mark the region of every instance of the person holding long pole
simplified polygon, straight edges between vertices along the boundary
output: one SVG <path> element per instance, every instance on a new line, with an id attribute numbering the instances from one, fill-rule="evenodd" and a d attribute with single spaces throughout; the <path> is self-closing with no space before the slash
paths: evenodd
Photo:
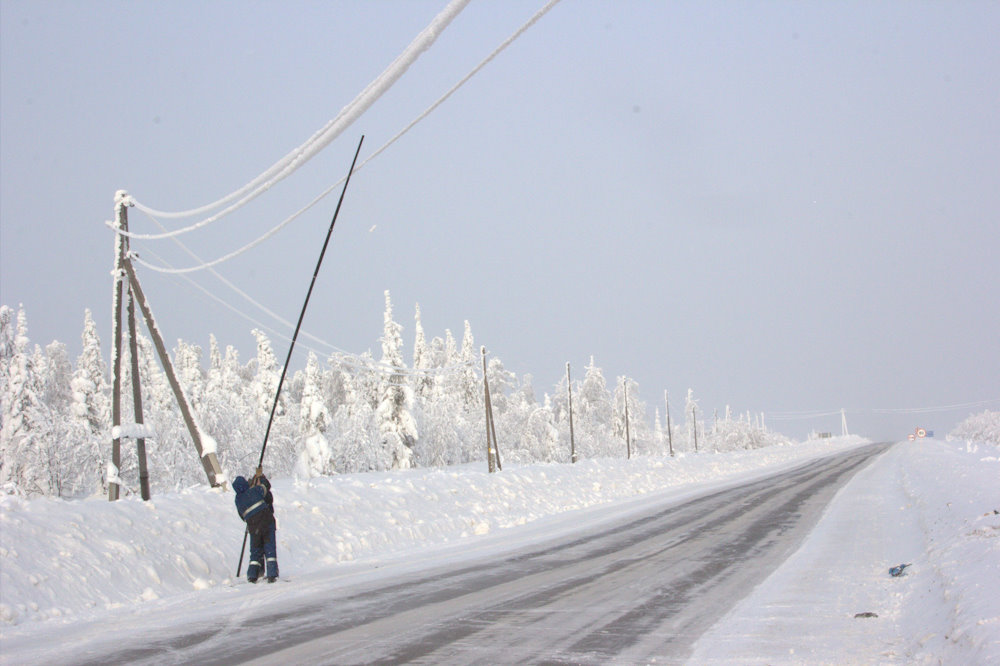
<path id="1" fill-rule="evenodd" d="M 297 323 L 279 381 L 266 430 L 254 481 L 267 484 L 266 497 L 271 497 L 270 486 L 263 474 L 263 462 L 269 435 L 275 414 L 281 390 L 295 345 L 320 267 L 322 263 L 353 171 L 364 140 L 363 135 L 359 142 L 329 228 Z M 247 522 L 236 577 L 240 576 L 243 558 L 251 525 L 249 519 L 255 515 L 251 510 L 259 502 L 268 503 L 264 497 L 256 498 L 259 493 L 254 490 L 263 486 L 250 484 L 244 477 L 236 477 L 233 486 L 237 493 L 236 503 L 242 519 Z M 259 544 L 269 564 L 272 556 L 274 560 L 273 577 L 267 567 L 267 576 L 270 583 L 278 574 L 276 552 L 269 556 L 266 534 Z M 252 493 L 255 501 L 241 508 L 241 495 L 236 483 L 242 479 L 241 487 L 246 484 L 243 494 Z M 274 523 L 272 509 L 270 522 L 272 553 L 274 549 L 273 537 Z M 253 560 L 248 567 L 248 580 L 256 583 L 256 576 L 250 577 Z M 254 545 L 256 541 L 251 542 L 251 559 L 254 555 Z M 266 525 L 262 529 L 266 532 Z"/>
<path id="2" fill-rule="evenodd" d="M 269 583 L 274 583 L 279 574 L 278 569 L 276 546 L 276 522 L 274 517 L 273 500 L 270 483 L 260 467 L 250 483 L 242 476 L 238 476 L 234 479 L 233 488 L 236 493 L 235 501 L 238 512 L 246 524 L 246 535 L 250 536 L 250 560 L 247 571 L 247 578 L 250 583 L 256 583 L 263 569 Z"/>

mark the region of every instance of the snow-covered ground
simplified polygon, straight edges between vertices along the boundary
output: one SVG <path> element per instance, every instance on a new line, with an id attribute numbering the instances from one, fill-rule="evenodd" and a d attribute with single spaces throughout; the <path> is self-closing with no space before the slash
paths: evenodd
<path id="1" fill-rule="evenodd" d="M 698 643 L 694 663 L 716 660 L 743 663 L 905 663 L 1000 663 L 1000 513 L 1000 460 L 995 446 L 925 441 L 897 445 L 843 488 L 805 545 Z M 407 559 L 440 545 L 524 543 L 579 524 L 617 504 L 688 495 L 716 486 L 756 477 L 864 443 L 857 437 L 730 453 L 693 455 L 671 459 L 596 460 L 570 465 L 509 466 L 494 476 L 477 466 L 324 477 L 304 483 L 274 478 L 281 573 L 298 581 L 287 590 L 370 563 Z M 145 502 L 0 498 L 0 662 L 47 661 L 48 642 L 61 628 L 163 605 L 203 607 L 215 596 L 231 593 L 243 532 L 229 493 L 198 487 Z M 888 567 L 912 562 L 904 577 L 889 577 Z M 115 622 L 94 624 L 113 634 Z M 860 612 L 877 612 L 878 618 L 854 618 Z M 532 530 L 529 523 L 544 524 L 544 530 Z"/>
<path id="2" fill-rule="evenodd" d="M 1000 459 L 995 445 L 920 440 L 898 444 L 848 482 L 839 492 L 806 542 L 772 575 L 699 640 L 690 663 L 765 664 L 1000 664 Z M 909 563 L 902 576 L 890 577 L 888 568 Z"/>

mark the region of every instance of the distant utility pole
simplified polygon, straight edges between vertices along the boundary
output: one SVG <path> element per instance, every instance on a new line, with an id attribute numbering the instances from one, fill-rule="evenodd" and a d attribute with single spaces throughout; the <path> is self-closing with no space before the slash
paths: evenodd
<path id="1" fill-rule="evenodd" d="M 485 346 L 481 346 L 483 373 L 484 394 L 488 463 L 488 469 L 491 474 L 498 470 L 502 471 L 496 435 L 487 376 L 486 351 Z"/>
<path id="2" fill-rule="evenodd" d="M 693 403 L 691 409 L 692 433 L 695 454 L 698 452 L 697 425 L 696 414 L 696 408 Z"/>
<path id="3" fill-rule="evenodd" d="M 664 394 L 667 423 L 667 431 L 669 451 L 671 457 L 674 457 L 674 451 L 672 445 L 672 432 L 670 415 L 669 404 L 669 398 L 668 393 L 665 389 Z"/>
<path id="4" fill-rule="evenodd" d="M 628 402 L 627 383 L 627 379 L 623 377 L 624 414 L 625 416 L 625 435 L 627 447 L 627 458 L 631 459 L 631 444 L 630 440 L 629 417 Z"/>
<path id="5" fill-rule="evenodd" d="M 842 408 L 841 410 L 842 422 L 842 436 L 848 436 L 848 430 L 846 416 L 846 410 Z"/>
<path id="6" fill-rule="evenodd" d="M 570 363 L 566 362 L 566 369 L 568 401 L 569 425 L 571 449 L 571 462 L 573 463 L 577 462 L 577 455 L 575 449 L 574 429 L 573 422 L 572 391 L 570 373 Z"/>

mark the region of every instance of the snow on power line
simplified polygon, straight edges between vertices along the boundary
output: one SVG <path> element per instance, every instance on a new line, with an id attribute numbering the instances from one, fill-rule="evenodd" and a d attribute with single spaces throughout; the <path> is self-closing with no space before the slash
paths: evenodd
<path id="1" fill-rule="evenodd" d="M 175 212 L 156 210 L 135 200 L 135 205 L 139 210 L 164 218 L 183 218 L 202 214 L 235 201 L 223 210 L 190 226 L 163 234 L 141 235 L 122 232 L 131 237 L 152 240 L 185 233 L 205 226 L 238 209 L 287 177 L 321 151 L 336 138 L 398 81 L 419 56 L 431 47 L 438 37 L 451 22 L 468 4 L 471 0 L 452 0 L 388 67 L 332 119 L 304 143 L 241 188 L 216 201 L 198 208 Z"/>
<path id="2" fill-rule="evenodd" d="M 358 171 L 378 156 L 441 105 L 455 92 L 557 4 L 561 0 L 550 0 L 543 7 L 438 99 L 401 130 L 354 168 Z M 337 187 L 343 183 L 343 177 L 322 192 L 303 207 L 251 242 L 229 253 L 210 261 L 203 261 L 199 264 L 183 268 L 176 268 L 165 266 L 158 266 L 136 257 L 132 259 L 149 269 L 162 273 L 177 274 L 193 272 L 214 267 L 246 252 L 262 243 L 309 210 L 327 196 Z M 177 242 L 176 236 L 216 220 L 220 216 L 216 216 L 190 227 L 160 234 L 138 234 L 123 231 L 119 232 L 132 238 L 150 240 L 170 238 Z M 154 220 L 158 212 L 138 204 L 133 197 L 129 197 L 129 205 L 133 205 Z"/>

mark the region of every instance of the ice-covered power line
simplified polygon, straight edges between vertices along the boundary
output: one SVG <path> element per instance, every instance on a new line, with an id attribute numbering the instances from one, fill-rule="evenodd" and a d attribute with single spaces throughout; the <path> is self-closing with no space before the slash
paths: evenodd
<path id="1" fill-rule="evenodd" d="M 288 176 L 325 148 L 380 98 L 435 41 L 444 30 L 471 0 L 452 0 L 386 69 L 332 119 L 305 142 L 244 186 L 219 200 L 198 208 L 175 212 L 157 210 L 136 201 L 135 205 L 139 209 L 162 218 L 183 218 L 202 214 L 233 202 L 220 212 L 190 226 L 163 234 L 144 235 L 127 234 L 134 238 L 157 239 L 185 233 L 205 226 L 238 209 Z"/>
<path id="2" fill-rule="evenodd" d="M 436 109 L 454 93 L 521 35 L 532 26 L 553 7 L 561 0 L 550 0 L 516 31 L 443 95 L 399 132 L 362 162 L 358 168 L 362 167 L 380 154 Z"/>
<path id="3" fill-rule="evenodd" d="M 790 412 L 769 412 L 767 417 L 771 420 L 780 421 L 805 420 L 842 414 L 840 409 L 833 411 L 812 411 Z"/>
<path id="4" fill-rule="evenodd" d="M 917 414 L 941 412 L 969 409 L 983 408 L 996 404 L 1000 404 L 1000 398 L 988 400 L 983 400 L 957 404 L 925 407 L 907 408 L 881 408 L 851 409 L 775 412 L 768 414 L 769 419 L 779 421 L 805 420 L 840 415 L 845 411 L 855 414 L 860 413 L 891 414 Z"/>
<path id="5" fill-rule="evenodd" d="M 989 406 L 993 404 L 1000 404 L 1000 398 L 997 399 L 977 401 L 950 405 L 913 408 L 883 409 L 873 409 L 873 413 L 888 414 L 905 414 L 909 413 L 916 414 L 923 413 L 944 412 L 963 409 L 972 409 Z"/>
<path id="6" fill-rule="evenodd" d="M 461 79 L 412 121 L 359 164 L 354 171 L 358 171 L 378 156 L 434 111 L 483 68 L 556 5 L 561 0 L 550 0 L 545 5 Z M 179 274 L 212 268 L 242 254 L 259 245 L 316 205 L 344 182 L 346 176 L 331 185 L 302 208 L 283 220 L 279 224 L 244 246 L 214 260 L 183 268 L 178 268 L 159 266 L 137 259 L 139 263 L 156 272 Z M 136 235 L 130 234 L 135 239 L 157 239 L 172 236 L 170 234 Z M 130 202 L 143 212 L 152 217 L 155 212 L 139 206 L 133 198 Z"/>
<path id="7" fill-rule="evenodd" d="M 198 260 L 202 263 L 182 268 L 175 268 L 161 265 L 159 266 L 145 261 L 140 258 L 136 258 L 137 262 L 153 271 L 168 274 L 181 274 L 211 269 L 256 247 L 276 234 L 286 226 L 316 205 L 339 185 L 343 184 L 343 178 L 311 201 L 305 206 L 283 220 L 277 225 L 249 243 L 229 253 L 210 261 Z M 157 238 L 164 238 L 169 237 L 175 241 L 175 236 L 161 236 Z M 139 209 L 148 215 L 153 216 L 147 211 Z M 359 169 L 361 164 L 355 170 Z"/>

